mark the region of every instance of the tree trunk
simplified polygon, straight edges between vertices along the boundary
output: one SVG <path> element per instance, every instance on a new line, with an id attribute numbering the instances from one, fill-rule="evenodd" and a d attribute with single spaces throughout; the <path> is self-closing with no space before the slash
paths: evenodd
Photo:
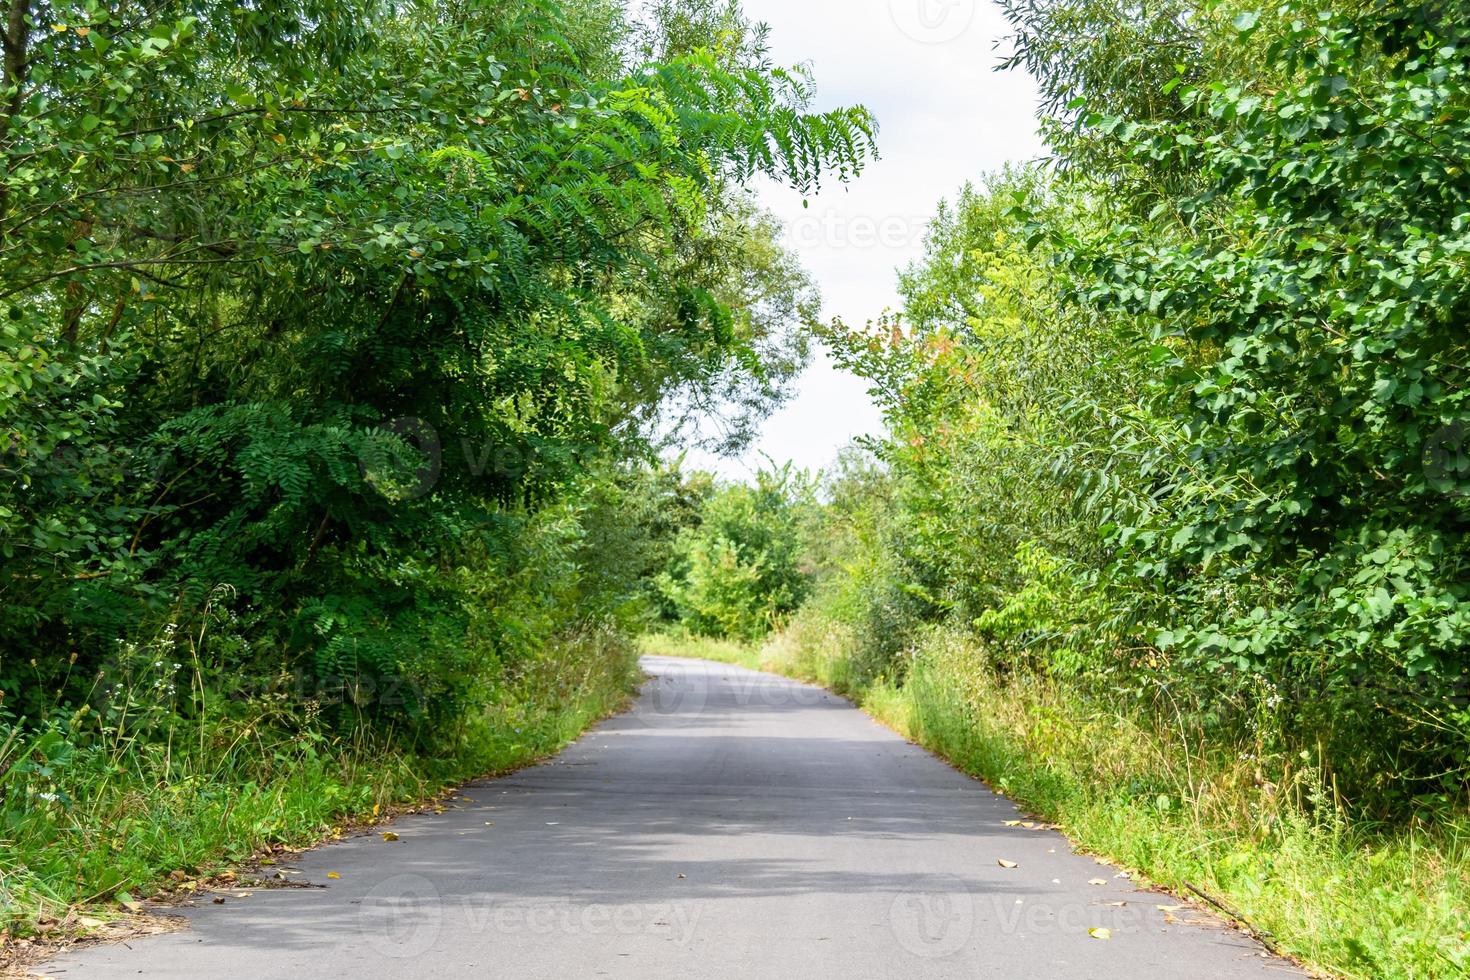
<path id="1" fill-rule="evenodd" d="M 14 118 L 20 111 L 24 96 L 24 86 L 28 68 L 28 46 L 30 25 L 27 20 L 31 0 L 7 0 L 4 31 L 0 41 L 3 45 L 3 84 L 9 96 L 5 104 L 3 120 L 0 120 L 0 151 L 7 151 L 10 141 L 10 129 Z M 10 190 L 8 161 L 0 159 L 0 247 L 4 247 L 9 219 Z"/>

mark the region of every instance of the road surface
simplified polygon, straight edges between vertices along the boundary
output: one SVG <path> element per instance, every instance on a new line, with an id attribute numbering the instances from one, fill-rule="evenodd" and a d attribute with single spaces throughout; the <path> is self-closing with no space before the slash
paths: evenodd
<path id="1" fill-rule="evenodd" d="M 1070 847 L 1060 834 L 1005 824 L 1022 818 L 1014 806 L 823 690 L 735 667 L 652 656 L 644 664 L 653 676 L 633 710 L 592 730 L 555 759 L 508 777 L 469 784 L 448 812 L 402 818 L 392 824 L 396 842 L 369 833 L 298 856 L 294 878 L 326 887 L 259 890 L 217 904 L 201 896 L 178 932 L 92 948 L 43 965 L 40 973 L 71 978 L 391 978 L 406 977 L 823 980 L 966 978 L 1114 980 L 1276 978 L 1301 975 L 1245 938 L 1188 910 L 1161 911 L 1177 900 L 1145 891 Z"/>

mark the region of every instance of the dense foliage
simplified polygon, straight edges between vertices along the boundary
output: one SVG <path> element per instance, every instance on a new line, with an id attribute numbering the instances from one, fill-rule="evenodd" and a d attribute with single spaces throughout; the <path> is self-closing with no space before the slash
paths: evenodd
<path id="1" fill-rule="evenodd" d="M 3 551 L 0 685 L 26 713 L 81 691 L 123 644 L 164 623 L 188 628 L 205 608 L 229 605 L 247 619 L 240 644 L 215 664 L 233 674 L 302 670 L 319 681 L 412 679 L 406 713 L 459 710 L 522 614 L 487 629 L 488 645 L 455 650 L 534 551 L 575 548 L 576 533 L 536 515 L 603 478 L 689 400 L 769 405 L 803 356 L 790 334 L 806 283 L 774 244 L 775 229 L 741 198 L 740 182 L 759 172 L 808 189 L 829 170 L 848 177 L 870 151 L 871 124 L 859 109 L 806 116 L 807 79 L 769 67 L 732 9 L 694 7 L 717 46 L 690 48 L 670 28 L 660 62 L 647 62 L 614 3 L 270 4 L 260 10 L 184 3 L 149 7 L 14 2 L 8 44 L 0 278 L 5 283 Z M 557 604 L 577 578 L 570 571 L 533 584 L 529 602 Z M 596 616 L 603 597 L 577 596 L 579 615 Z"/>
<path id="2" fill-rule="evenodd" d="M 665 567 L 656 582 L 664 601 L 664 616 L 695 635 L 749 640 L 763 637 L 798 607 L 808 592 L 808 576 L 801 563 L 802 533 L 813 502 L 811 481 L 788 465 L 779 470 L 757 472 L 754 484 L 715 484 L 696 474 L 690 481 L 705 490 L 697 499 L 698 506 L 670 542 Z"/>
<path id="3" fill-rule="evenodd" d="M 804 363 L 812 287 L 743 186 L 758 174 L 804 191 L 855 175 L 873 151 L 873 122 L 861 108 L 809 113 L 811 78 L 770 64 L 762 35 L 731 2 L 666 2 L 635 17 L 618 1 L 271 0 L 260 4 L 5 0 L 0 126 L 0 786 L 7 852 L 22 861 L 0 893 L 107 895 L 128 873 L 26 863 L 28 854 L 106 854 L 94 816 L 110 812 L 102 790 L 174 793 L 178 776 L 269 787 L 272 764 L 237 747 L 265 746 L 264 733 L 344 733 L 452 752 L 485 715 L 543 717 L 559 704 L 581 719 L 607 707 L 632 673 L 627 633 L 647 612 L 660 513 L 650 511 L 642 462 L 695 416 L 721 415 L 724 444 L 739 444 Z"/>
<path id="4" fill-rule="evenodd" d="M 1463 806 L 1470 761 L 1467 559 L 1466 342 L 1470 110 L 1470 39 L 1459 4 L 1325 5 L 1296 0 L 1267 11 L 1220 3 L 1164 5 L 1151 20 L 1085 1 L 1010 4 L 1019 62 L 1038 76 L 1051 110 L 1046 126 L 1059 166 L 999 174 L 944 206 L 931 229 L 926 258 L 902 275 L 903 316 L 873 329 L 832 331 L 844 363 L 872 381 L 891 431 L 873 447 L 886 475 L 838 486 L 861 513 L 845 561 L 857 574 L 833 580 L 827 601 L 860 629 L 870 674 L 903 675 L 907 652 L 933 623 L 958 625 L 986 646 L 994 669 L 1068 676 L 1116 704 L 1120 696 L 1249 747 L 1263 785 L 1310 777 L 1336 805 L 1382 813 Z"/>

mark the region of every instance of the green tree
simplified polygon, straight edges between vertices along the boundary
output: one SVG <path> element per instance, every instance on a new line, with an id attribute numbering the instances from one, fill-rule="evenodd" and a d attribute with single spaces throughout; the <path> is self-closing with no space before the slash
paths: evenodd
<path id="1" fill-rule="evenodd" d="M 872 152 L 872 121 L 860 108 L 808 114 L 810 79 L 749 58 L 744 25 L 702 47 L 680 43 L 645 61 L 622 5 L 613 2 L 275 3 L 249 9 L 174 1 L 149 7 L 15 0 L 6 37 L 6 113 L 1 130 L 0 277 L 11 310 L 0 380 L 25 392 L 3 465 L 25 477 L 0 489 L 3 647 L 35 656 L 35 667 L 7 652 L 0 677 L 42 705 L 65 683 L 84 686 L 127 636 L 198 615 L 221 585 L 250 616 L 251 644 L 232 653 L 237 671 L 303 670 L 320 677 L 411 677 L 421 693 L 408 710 L 453 712 L 469 701 L 460 680 L 480 668 L 444 651 L 481 605 L 456 570 L 521 583 L 522 554 L 562 535 L 543 520 L 622 461 L 645 457 L 671 415 L 695 399 L 737 405 L 748 419 L 777 398 L 803 356 L 793 325 L 807 304 L 805 280 L 776 247 L 773 227 L 740 198 L 740 184 L 759 173 L 807 190 L 827 175 L 850 178 Z"/>
<path id="2" fill-rule="evenodd" d="M 813 485 L 806 475 L 792 470 L 789 465 L 779 470 L 757 472 L 755 485 L 725 484 L 707 495 L 699 512 L 697 525 L 683 530 L 676 539 L 671 563 L 659 583 L 682 624 L 694 634 L 752 640 L 764 635 L 798 607 L 808 592 L 808 574 L 801 561 L 802 525 L 805 510 L 812 505 Z"/>

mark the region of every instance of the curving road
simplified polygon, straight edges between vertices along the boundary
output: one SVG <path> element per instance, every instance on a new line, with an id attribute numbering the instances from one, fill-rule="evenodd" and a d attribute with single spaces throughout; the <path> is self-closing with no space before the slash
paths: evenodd
<path id="1" fill-rule="evenodd" d="M 653 677 L 632 711 L 600 725 L 552 761 L 505 778 L 469 784 L 452 810 L 397 820 L 395 842 L 372 833 L 298 856 L 295 879 L 327 887 L 266 890 L 186 909 L 187 929 L 118 946 L 96 947 L 44 965 L 45 975 L 84 978 L 339 978 L 442 977 L 654 980 L 692 978 L 837 980 L 959 978 L 1142 980 L 1161 978 L 1228 980 L 1302 975 L 1241 936 L 1176 906 L 1169 896 L 1140 891 L 1053 833 L 1004 825 L 1021 817 L 1012 804 L 871 721 L 846 702 L 815 688 L 730 666 L 651 656 L 644 664 Z"/>

